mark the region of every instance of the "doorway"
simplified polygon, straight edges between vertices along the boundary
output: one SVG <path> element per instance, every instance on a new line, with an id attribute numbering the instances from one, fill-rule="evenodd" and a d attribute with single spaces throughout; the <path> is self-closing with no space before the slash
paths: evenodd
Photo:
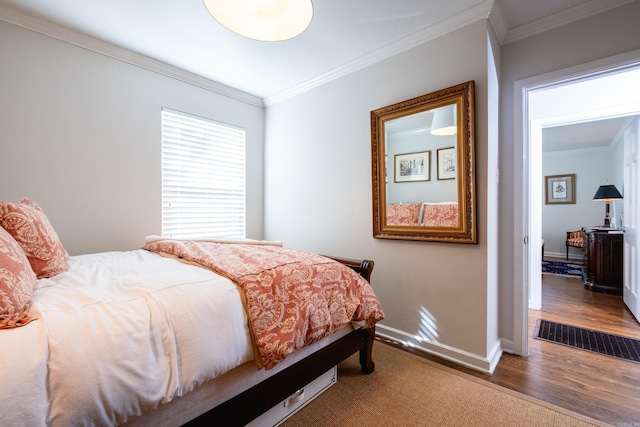
<path id="1" fill-rule="evenodd" d="M 640 113 L 640 93 L 636 93 L 638 85 L 627 85 L 623 91 L 598 89 L 600 83 L 605 79 L 637 72 L 636 80 L 640 74 L 640 52 L 635 52 L 580 66 L 516 82 L 515 98 L 516 113 L 515 134 L 516 146 L 516 161 L 522 161 L 522 175 L 515 177 L 515 189 L 522 188 L 522 205 L 516 204 L 514 211 L 515 232 L 524 236 L 522 248 L 522 263 L 515 263 L 514 271 L 517 285 L 515 291 L 514 319 L 516 324 L 514 339 L 514 353 L 524 356 L 528 355 L 528 308 L 541 309 L 541 240 L 542 170 L 542 128 L 567 123 L 579 123 L 604 118 L 621 117 Z M 579 101 L 572 104 L 560 101 Z M 580 96 L 575 98 L 576 88 Z"/>

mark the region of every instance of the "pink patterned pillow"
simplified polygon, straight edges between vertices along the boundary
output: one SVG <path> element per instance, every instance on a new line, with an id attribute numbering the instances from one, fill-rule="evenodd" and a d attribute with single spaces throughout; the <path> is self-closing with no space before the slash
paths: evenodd
<path id="1" fill-rule="evenodd" d="M 36 203 L 25 198 L 16 204 L 0 200 L 0 225 L 19 243 L 26 255 L 33 270 L 38 278 L 51 277 L 68 269 L 68 254 L 62 245 L 57 234 L 51 225 L 43 211 Z"/>
<path id="2" fill-rule="evenodd" d="M 425 203 L 422 218 L 422 225 L 434 227 L 459 227 L 458 214 L 458 207 L 457 203 L 450 204 L 438 203 L 435 204 Z"/>
<path id="3" fill-rule="evenodd" d="M 0 227 L 0 329 L 8 329 L 23 326 L 36 318 L 28 314 L 29 302 L 32 294 L 38 286 L 38 282 L 21 247 L 6 230 Z"/>
<path id="4" fill-rule="evenodd" d="M 420 224 L 418 222 L 421 205 L 420 203 L 414 203 L 410 204 L 388 204 L 386 212 L 386 224 L 392 226 L 416 226 Z"/>

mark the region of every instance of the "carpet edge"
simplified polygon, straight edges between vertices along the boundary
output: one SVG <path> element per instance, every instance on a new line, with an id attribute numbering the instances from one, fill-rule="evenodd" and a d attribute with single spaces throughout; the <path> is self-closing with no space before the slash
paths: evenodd
<path id="1" fill-rule="evenodd" d="M 512 396 L 529 402 L 536 405 L 591 424 L 602 427 L 607 427 L 611 425 L 593 418 L 562 407 L 535 397 L 529 396 L 520 392 L 505 387 L 457 370 L 430 360 L 379 340 L 375 341 L 384 345 L 396 352 L 405 356 L 416 359 L 420 361 L 428 364 L 433 367 L 461 377 L 465 379 L 470 380 L 480 385 L 503 392 Z M 375 362 L 375 350 L 373 356 Z"/>

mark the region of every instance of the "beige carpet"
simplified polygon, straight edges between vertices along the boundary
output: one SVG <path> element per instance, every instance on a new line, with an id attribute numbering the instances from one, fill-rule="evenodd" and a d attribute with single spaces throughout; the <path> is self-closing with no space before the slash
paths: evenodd
<path id="1" fill-rule="evenodd" d="M 352 426 L 517 426 L 599 426 L 606 425 L 597 421 L 434 363 L 377 341 L 374 346 L 375 373 L 369 375 L 362 375 L 356 354 L 339 365 L 338 382 L 284 423 L 285 427 Z"/>

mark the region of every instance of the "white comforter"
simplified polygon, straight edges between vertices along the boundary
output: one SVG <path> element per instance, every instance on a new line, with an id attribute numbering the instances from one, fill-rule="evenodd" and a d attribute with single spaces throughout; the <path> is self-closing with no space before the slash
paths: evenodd
<path id="1" fill-rule="evenodd" d="M 0 331 L 0 424 L 10 426 L 28 426 L 115 425 L 126 421 L 188 392 L 198 385 L 252 359 L 253 351 L 247 320 L 238 291 L 230 281 L 207 270 L 142 250 L 127 252 L 112 252 L 71 257 L 69 271 L 49 279 L 42 279 L 32 299 L 32 312 L 40 318 L 23 327 Z"/>

